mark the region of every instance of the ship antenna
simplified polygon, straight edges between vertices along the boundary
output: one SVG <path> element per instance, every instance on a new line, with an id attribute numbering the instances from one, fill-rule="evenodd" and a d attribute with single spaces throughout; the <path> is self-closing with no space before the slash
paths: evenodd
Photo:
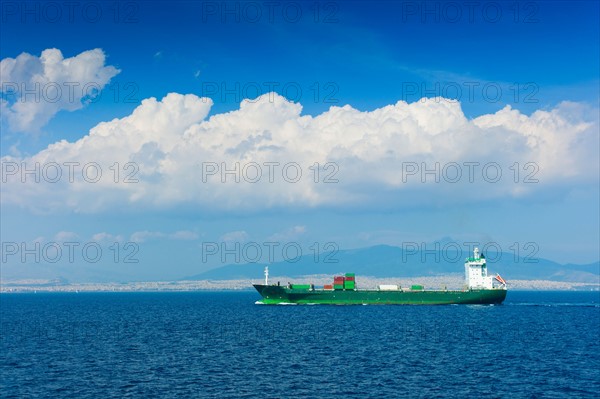
<path id="1" fill-rule="evenodd" d="M 265 266 L 264 272 L 265 278 L 265 285 L 268 285 L 268 279 L 269 273 L 268 266 L 269 265 Z"/>

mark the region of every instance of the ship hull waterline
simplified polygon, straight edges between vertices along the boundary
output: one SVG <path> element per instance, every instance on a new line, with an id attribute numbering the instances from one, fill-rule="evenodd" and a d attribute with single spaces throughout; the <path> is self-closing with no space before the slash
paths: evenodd
<path id="1" fill-rule="evenodd" d="M 462 304 L 479 304 L 483 305 L 500 304 L 505 300 L 507 289 L 488 289 L 454 290 L 440 290 L 404 291 L 400 290 L 392 291 L 370 290 L 302 290 L 275 285 L 265 285 L 255 284 L 254 287 L 263 298 L 259 303 L 266 304 L 311 304 L 346 305 L 439 305 Z"/>

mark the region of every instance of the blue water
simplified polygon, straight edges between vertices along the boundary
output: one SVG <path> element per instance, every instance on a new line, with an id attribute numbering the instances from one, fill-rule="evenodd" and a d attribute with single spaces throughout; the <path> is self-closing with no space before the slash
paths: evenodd
<path id="1" fill-rule="evenodd" d="M 7 398 L 36 397 L 117 398 L 123 397 L 308 398 L 483 397 L 521 397 L 542 398 L 573 397 L 588 398 L 600 396 L 600 294 L 596 292 L 509 292 L 506 302 L 500 306 L 256 306 L 258 295 L 253 292 L 193 293 L 131 293 L 29 294 L 1 295 L 1 335 L 0 396 Z"/>

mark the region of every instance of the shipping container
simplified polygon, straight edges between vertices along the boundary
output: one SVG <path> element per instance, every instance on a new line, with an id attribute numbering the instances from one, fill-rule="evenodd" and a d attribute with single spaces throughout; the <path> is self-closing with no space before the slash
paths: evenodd
<path id="1" fill-rule="evenodd" d="M 355 281 L 355 277 L 345 277 L 344 281 Z"/>
<path id="2" fill-rule="evenodd" d="M 424 289 L 423 285 L 412 285 L 411 288 L 411 290 L 416 291 L 422 290 Z"/>
<path id="3" fill-rule="evenodd" d="M 311 288 L 311 285 L 309 284 L 293 284 L 291 285 L 292 289 L 306 289 L 306 290 Z"/>
<path id="4" fill-rule="evenodd" d="M 326 290 L 331 290 L 333 289 L 333 285 L 327 284 L 322 287 Z"/>
<path id="5" fill-rule="evenodd" d="M 333 286 L 335 290 L 341 290 L 343 289 L 343 285 L 335 284 Z"/>
<path id="6" fill-rule="evenodd" d="M 379 290 L 384 291 L 395 291 L 399 289 L 398 285 L 379 285 L 378 288 Z"/>
<path id="7" fill-rule="evenodd" d="M 346 272 L 345 277 L 355 277 L 355 273 L 347 273 Z"/>

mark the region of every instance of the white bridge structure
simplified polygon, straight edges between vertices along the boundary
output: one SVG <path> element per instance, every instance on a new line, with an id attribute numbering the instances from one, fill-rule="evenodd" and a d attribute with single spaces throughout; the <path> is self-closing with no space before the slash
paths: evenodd
<path id="1" fill-rule="evenodd" d="M 466 258 L 465 265 L 465 277 L 466 283 L 469 289 L 494 289 L 493 281 L 496 280 L 502 284 L 502 288 L 506 289 L 506 282 L 499 275 L 493 276 L 488 275 L 486 260 L 483 254 L 480 255 L 479 249 L 475 247 L 473 257 Z"/>

